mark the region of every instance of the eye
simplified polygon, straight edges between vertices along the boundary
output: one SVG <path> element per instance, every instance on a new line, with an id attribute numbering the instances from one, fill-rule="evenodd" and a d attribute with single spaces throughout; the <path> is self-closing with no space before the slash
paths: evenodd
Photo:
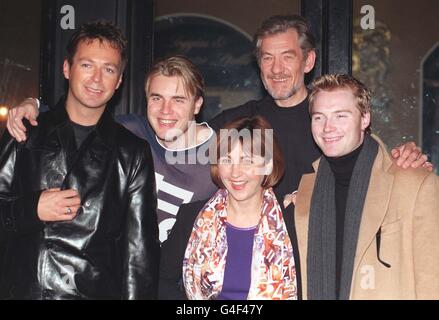
<path id="1" fill-rule="evenodd" d="M 312 117 L 312 121 L 317 121 L 321 120 L 322 117 L 317 115 L 316 115 Z"/>
<path id="2" fill-rule="evenodd" d="M 218 159 L 218 164 L 227 165 L 231 164 L 232 162 L 230 158 L 226 157 L 223 157 Z"/>
<path id="3" fill-rule="evenodd" d="M 114 74 L 116 71 L 112 68 L 108 68 L 108 67 L 104 70 L 107 72 L 111 74 Z"/>
<path id="4" fill-rule="evenodd" d="M 342 119 L 340 118 L 345 118 L 348 116 L 345 114 L 337 114 L 337 118 Z"/>
<path id="5" fill-rule="evenodd" d="M 86 68 L 91 68 L 91 64 L 86 63 L 82 63 L 81 66 L 81 67 Z"/>
<path id="6" fill-rule="evenodd" d="M 254 161 L 253 162 L 253 158 L 249 157 L 246 157 L 242 159 L 242 164 L 245 165 L 252 165 Z"/>
<path id="7" fill-rule="evenodd" d="M 175 100 L 177 103 L 181 103 L 180 104 L 185 102 L 185 100 L 180 98 L 176 98 Z"/>
<path id="8" fill-rule="evenodd" d="M 160 101 L 160 97 L 156 96 L 152 96 L 148 99 L 151 101 L 155 102 Z"/>
<path id="9" fill-rule="evenodd" d="M 265 63 L 272 61 L 273 57 L 272 59 L 272 56 L 269 56 L 265 55 L 267 56 L 262 56 L 261 61 Z"/>

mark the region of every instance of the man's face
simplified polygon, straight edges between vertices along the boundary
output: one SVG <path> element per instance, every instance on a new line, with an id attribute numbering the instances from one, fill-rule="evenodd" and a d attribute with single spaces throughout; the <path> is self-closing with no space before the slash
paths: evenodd
<path id="1" fill-rule="evenodd" d="M 364 130 L 370 125 L 370 112 L 362 115 L 357 106 L 357 100 L 350 89 L 337 89 L 333 91 L 320 91 L 315 97 L 311 113 L 313 137 L 317 144 L 325 155 L 331 157 L 339 157 L 347 154 L 353 151 L 360 146 L 364 139 Z"/>
<path id="2" fill-rule="evenodd" d="M 300 47 L 298 33 L 292 29 L 288 29 L 286 32 L 270 35 L 263 38 L 261 42 L 260 53 L 260 62 L 261 78 L 266 89 L 273 98 L 278 106 L 287 107 L 297 104 L 306 97 L 307 93 L 304 83 L 304 75 L 313 69 L 315 60 L 315 51 L 309 52 L 306 60 Z"/>
<path id="3" fill-rule="evenodd" d="M 112 47 L 107 41 L 101 43 L 97 38 L 91 42 L 82 41 L 79 43 L 71 65 L 67 61 L 64 61 L 63 71 L 65 78 L 69 80 L 69 88 L 67 100 L 69 107 L 92 109 L 97 109 L 105 107 L 108 101 L 109 101 L 120 84 L 122 79 L 122 64 L 120 52 Z"/>
<path id="4" fill-rule="evenodd" d="M 204 98 L 200 97 L 196 98 L 184 89 L 182 79 L 176 76 L 169 77 L 161 75 L 155 75 L 150 80 L 149 89 L 147 90 L 147 114 L 148 120 L 156 135 L 162 142 L 166 146 L 170 146 L 171 143 L 181 139 L 185 139 L 188 131 L 190 121 L 194 121 L 195 115 L 199 113 Z"/>

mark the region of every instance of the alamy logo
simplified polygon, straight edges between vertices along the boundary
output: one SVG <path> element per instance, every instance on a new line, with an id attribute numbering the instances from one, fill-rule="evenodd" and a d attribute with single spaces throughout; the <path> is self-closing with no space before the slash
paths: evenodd
<path id="1" fill-rule="evenodd" d="M 265 129 L 263 134 L 261 129 L 256 129 L 252 130 L 247 129 L 243 129 L 239 131 L 235 129 L 219 129 L 219 140 L 215 132 L 211 138 L 211 143 L 206 143 L 200 146 L 196 152 L 191 152 L 189 155 L 184 152 L 176 152 L 172 150 L 167 150 L 165 154 L 166 162 L 171 165 L 180 164 L 226 164 L 226 161 L 231 161 L 228 157 L 232 148 L 239 142 L 243 153 L 251 156 L 258 165 L 256 174 L 269 175 L 272 170 L 273 148 L 273 129 Z M 166 140 L 171 141 L 184 134 L 186 134 L 189 141 L 197 141 L 195 126 L 190 124 L 186 133 L 182 132 L 177 129 L 169 130 L 166 135 Z M 219 146 L 214 142 L 219 141 Z M 227 164 L 234 164 L 233 161 Z"/>
<path id="2" fill-rule="evenodd" d="M 375 29 L 375 9 L 373 6 L 369 5 L 365 5 L 361 7 L 361 14 L 365 16 L 361 17 L 360 25 L 363 30 L 373 29 L 371 30 Z"/>
<path id="3" fill-rule="evenodd" d="M 360 271 L 362 275 L 360 285 L 362 290 L 371 290 L 375 289 L 375 270 L 373 266 L 371 265 L 363 265 Z"/>
<path id="4" fill-rule="evenodd" d="M 69 5 L 65 5 L 61 7 L 60 12 L 63 15 L 60 21 L 60 25 L 63 30 L 67 30 L 69 29 L 74 30 L 75 28 L 75 10 L 73 6 Z"/>

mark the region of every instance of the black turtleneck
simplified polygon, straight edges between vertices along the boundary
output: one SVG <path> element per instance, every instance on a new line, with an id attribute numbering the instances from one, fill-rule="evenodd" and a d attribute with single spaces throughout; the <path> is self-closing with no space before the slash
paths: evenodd
<path id="1" fill-rule="evenodd" d="M 341 272 L 343 253 L 343 245 L 344 229 L 345 213 L 349 187 L 349 185 L 353 170 L 359 154 L 361 151 L 363 144 L 361 144 L 358 148 L 346 155 L 339 157 L 324 157 L 326 158 L 335 177 L 335 194 L 336 216 L 336 277 L 337 281 L 336 286 L 336 294 L 338 299 L 340 288 Z"/>
<path id="2" fill-rule="evenodd" d="M 96 126 L 97 125 L 85 126 L 81 125 L 72 121 L 70 121 L 74 131 L 75 139 L 78 151 L 82 143 Z"/>

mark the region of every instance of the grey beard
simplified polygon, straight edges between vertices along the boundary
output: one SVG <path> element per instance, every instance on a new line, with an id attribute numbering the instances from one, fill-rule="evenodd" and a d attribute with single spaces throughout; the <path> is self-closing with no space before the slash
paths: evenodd
<path id="1" fill-rule="evenodd" d="M 266 87 L 266 89 L 267 91 L 274 100 L 286 100 L 297 94 L 299 92 L 300 86 L 294 86 L 285 94 L 276 94 L 271 90 Z"/>

